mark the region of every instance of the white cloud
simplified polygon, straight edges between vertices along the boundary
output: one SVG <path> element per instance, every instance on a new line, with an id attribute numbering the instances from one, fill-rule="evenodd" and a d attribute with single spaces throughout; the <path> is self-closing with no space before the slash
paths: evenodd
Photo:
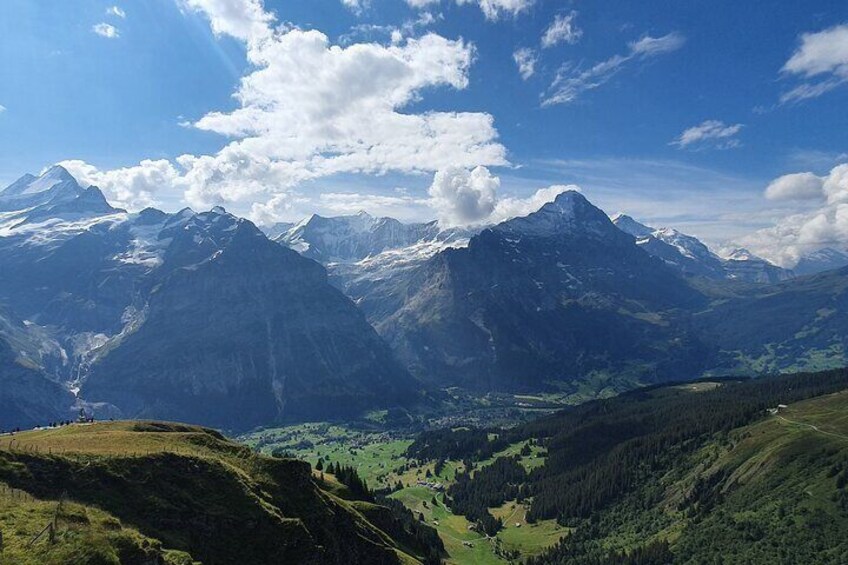
<path id="1" fill-rule="evenodd" d="M 171 164 L 161 190 L 179 191 L 193 207 L 266 201 L 306 181 L 338 174 L 428 173 L 451 166 L 504 165 L 508 163 L 491 115 L 482 112 L 410 111 L 406 106 L 421 99 L 424 91 L 435 87 L 466 88 L 475 48 L 463 40 L 450 40 L 432 33 L 386 45 L 373 42 L 336 46 L 321 31 L 272 26 L 275 18 L 266 12 L 260 0 L 181 0 L 185 9 L 198 10 L 208 19 L 214 32 L 243 40 L 251 69 L 241 80 L 235 96 L 239 106 L 233 111 L 212 111 L 192 123 L 194 127 L 232 138 L 217 154 L 180 156 Z M 128 176 L 114 176 L 112 190 L 118 194 L 117 182 L 129 182 Z M 127 185 L 124 202 L 137 190 Z M 108 176 L 112 171 L 97 171 Z"/>
<path id="2" fill-rule="evenodd" d="M 581 191 L 580 187 L 573 185 L 554 185 L 538 190 L 527 198 L 504 197 L 498 201 L 493 212 L 488 220 L 495 222 L 500 222 L 514 217 L 525 216 L 538 210 L 545 204 L 554 201 L 557 196 L 562 193 L 568 191 Z"/>
<path id="3" fill-rule="evenodd" d="M 664 54 L 672 52 L 682 47 L 685 42 L 685 38 L 677 32 L 673 32 L 657 38 L 646 36 L 635 42 L 629 43 L 627 53 L 620 55 L 616 55 L 596 64 L 589 69 L 581 70 L 571 65 L 564 65 L 560 68 L 554 81 L 543 98 L 542 106 L 572 103 L 586 92 L 598 88 L 607 82 L 630 63 L 636 61 L 643 61 Z"/>
<path id="4" fill-rule="evenodd" d="M 787 197 L 801 185 L 806 185 L 804 189 L 808 198 L 824 198 L 823 203 L 811 211 L 792 214 L 779 220 L 771 227 L 760 230 L 741 240 L 742 243 L 760 255 L 782 266 L 793 267 L 805 253 L 826 247 L 848 248 L 848 163 L 834 167 L 825 177 L 818 178 L 810 173 L 803 173 L 796 175 L 787 175 L 772 182 L 766 190 L 767 197 L 779 190 Z M 815 196 L 813 188 L 820 186 L 820 194 Z"/>
<path id="5" fill-rule="evenodd" d="M 638 41 L 629 43 L 631 53 L 635 55 L 652 56 L 668 53 L 675 51 L 682 47 L 685 42 L 685 38 L 681 33 L 673 32 L 663 36 L 656 38 L 649 36 L 644 36 Z"/>
<path id="6" fill-rule="evenodd" d="M 149 206 L 159 205 L 157 193 L 180 185 L 183 181 L 178 170 L 168 160 L 143 160 L 136 166 L 116 169 L 108 171 L 101 171 L 86 162 L 78 160 L 69 160 L 58 163 L 64 167 L 84 186 L 96 186 L 102 190 L 112 205 L 132 210 L 139 210 Z"/>
<path id="7" fill-rule="evenodd" d="M 256 44 L 271 38 L 273 31 L 270 26 L 276 18 L 273 14 L 265 11 L 262 0 L 178 0 L 187 10 L 201 12 L 205 14 L 211 25 L 213 32 L 219 35 L 228 35 L 248 43 Z"/>
<path id="8" fill-rule="evenodd" d="M 424 198 L 408 194 L 404 189 L 395 189 L 394 194 L 377 194 L 330 191 L 313 196 L 292 192 L 278 194 L 266 201 L 254 204 L 247 216 L 259 225 L 272 225 L 282 220 L 297 221 L 313 213 L 329 216 L 355 214 L 363 210 L 374 216 L 386 216 L 409 222 L 429 221 L 435 214 L 445 226 L 493 224 L 534 212 L 563 192 L 570 190 L 581 191 L 576 185 L 555 185 L 540 189 L 526 197 L 498 197 L 499 180 L 483 167 L 480 171 L 444 171 L 434 179 L 435 189 L 431 186 L 431 195 Z"/>
<path id="9" fill-rule="evenodd" d="M 7 109 L 6 107 L 0 104 L 0 113 L 2 113 L 6 111 Z"/>
<path id="10" fill-rule="evenodd" d="M 767 187 L 765 193 L 766 198 L 773 200 L 797 200 L 820 199 L 824 198 L 824 179 L 810 172 L 804 172 L 784 175 L 772 181 Z"/>
<path id="11" fill-rule="evenodd" d="M 370 5 L 370 0 L 341 0 L 343 5 L 357 14 L 361 14 L 363 10 L 367 9 Z"/>
<path id="12" fill-rule="evenodd" d="M 120 35 L 118 29 L 110 24 L 104 22 L 96 24 L 92 27 L 92 31 L 96 34 L 102 37 L 110 39 L 117 39 Z"/>
<path id="13" fill-rule="evenodd" d="M 671 144 L 676 146 L 682 150 L 693 145 L 701 147 L 709 146 L 722 149 L 725 149 L 739 146 L 739 141 L 734 137 L 743 129 L 743 124 L 735 124 L 729 125 L 717 120 L 707 120 L 702 123 L 684 130 Z"/>
<path id="14" fill-rule="evenodd" d="M 535 74 L 535 66 L 537 62 L 537 54 L 531 48 L 518 48 L 513 54 L 513 58 L 518 68 L 519 74 L 523 80 L 527 80 Z"/>
<path id="15" fill-rule="evenodd" d="M 318 209 L 325 213 L 332 215 L 342 215 L 353 214 L 363 210 L 375 216 L 388 216 L 404 221 L 417 221 L 424 217 L 432 218 L 432 211 L 429 199 L 412 197 L 407 195 L 394 195 L 330 192 L 326 192 L 319 195 L 317 202 L 310 203 L 312 210 Z"/>
<path id="16" fill-rule="evenodd" d="M 496 20 L 505 14 L 510 15 L 514 17 L 526 11 L 534 4 L 535 0 L 454 0 L 459 5 L 471 4 L 479 6 L 487 19 L 492 20 Z M 407 4 L 414 8 L 424 8 L 438 3 L 442 0 L 406 0 Z"/>
<path id="17" fill-rule="evenodd" d="M 435 15 L 427 10 L 418 13 L 416 18 L 406 20 L 399 25 L 386 25 L 367 23 L 354 25 L 348 32 L 339 36 L 338 41 L 340 45 L 348 45 L 358 40 L 371 41 L 381 38 L 389 38 L 392 43 L 400 43 L 404 37 L 420 35 L 420 30 L 425 29 L 444 17 L 440 14 Z"/>
<path id="18" fill-rule="evenodd" d="M 491 174 L 487 168 L 479 166 L 472 170 L 456 167 L 450 167 L 436 172 L 429 193 L 431 197 L 431 207 L 437 212 L 440 223 L 447 225 L 462 225 L 478 223 L 487 219 L 495 209 L 497 202 L 497 193 L 501 180 Z"/>
<path id="19" fill-rule="evenodd" d="M 114 16 L 122 19 L 126 19 L 126 14 L 124 10 L 117 6 L 112 6 L 106 10 L 106 15 Z"/>
<path id="20" fill-rule="evenodd" d="M 575 25 L 574 21 L 577 15 L 577 11 L 571 11 L 568 15 L 557 14 L 554 20 L 544 33 L 541 42 L 543 48 L 549 48 L 561 43 L 575 44 L 582 36 L 582 30 Z"/>
<path id="21" fill-rule="evenodd" d="M 781 103 L 795 102 L 819 96 L 843 84 L 848 82 L 848 24 L 841 24 L 816 33 L 806 33 L 801 35 L 800 44 L 782 68 L 782 73 L 787 76 L 801 77 L 805 81 L 781 95 Z"/>

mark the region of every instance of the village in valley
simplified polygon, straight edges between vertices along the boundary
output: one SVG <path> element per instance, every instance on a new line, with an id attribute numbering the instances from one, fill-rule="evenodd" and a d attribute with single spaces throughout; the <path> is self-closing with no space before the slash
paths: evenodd
<path id="1" fill-rule="evenodd" d="M 479 530 L 476 524 L 452 512 L 446 504 L 447 491 L 459 473 L 466 471 L 465 463 L 458 461 L 422 461 L 407 457 L 407 450 L 413 442 L 414 433 L 404 430 L 388 430 L 362 423 L 358 426 L 327 423 L 308 423 L 293 426 L 260 430 L 240 437 L 240 441 L 265 454 L 294 457 L 310 462 L 318 479 L 333 480 L 326 470 L 334 464 L 353 468 L 371 489 L 401 502 L 421 520 L 437 530 L 452 558 L 450 562 L 494 564 L 507 562 L 512 555 L 532 555 L 553 544 L 569 530 L 551 519 L 530 524 L 526 521 L 526 504 L 511 501 L 491 510 L 493 516 L 503 523 L 503 528 L 493 537 Z M 474 463 L 474 471 L 491 464 L 498 457 L 518 456 L 527 470 L 540 466 L 545 462 L 545 450 L 538 446 L 522 443 L 509 446 L 487 460 Z"/>

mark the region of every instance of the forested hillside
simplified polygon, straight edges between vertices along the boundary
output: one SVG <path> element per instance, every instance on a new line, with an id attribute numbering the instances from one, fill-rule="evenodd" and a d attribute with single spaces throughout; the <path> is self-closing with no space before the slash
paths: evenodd
<path id="1" fill-rule="evenodd" d="M 848 491 L 848 391 L 848 369 L 754 380 L 701 382 L 644 389 L 611 399 L 592 402 L 510 430 L 457 431 L 453 442 L 448 431 L 422 435 L 409 449 L 409 457 L 466 459 L 466 470 L 447 491 L 450 507 L 494 532 L 503 525 L 489 511 L 513 499 L 528 505 L 527 522 L 552 518 L 572 530 L 553 550 L 530 561 L 535 565 L 551 563 L 637 562 L 641 563 L 692 562 L 810 562 L 841 563 L 848 557 Z M 530 471 L 517 458 L 502 457 L 483 467 L 475 463 L 505 445 L 528 440 L 537 442 L 547 450 L 546 463 Z"/>

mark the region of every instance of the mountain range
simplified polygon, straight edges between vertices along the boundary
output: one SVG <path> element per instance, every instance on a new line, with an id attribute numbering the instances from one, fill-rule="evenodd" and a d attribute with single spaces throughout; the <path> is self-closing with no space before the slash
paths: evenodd
<path id="1" fill-rule="evenodd" d="M 173 215 L 149 208 L 133 215 L 109 206 L 97 188 L 82 189 L 64 169 L 55 167 L 39 177 L 25 176 L 0 194 L 0 259 L 5 275 L 0 281 L 0 304 L 22 321 L 17 332 L 3 331 L 0 336 L 6 344 L 5 363 L 30 369 L 39 377 L 78 393 L 77 401 L 102 415 L 171 418 L 242 429 L 263 423 L 353 413 L 369 408 L 391 406 L 409 400 L 417 385 L 349 299 L 329 284 L 323 266 L 267 239 L 253 224 L 217 208 L 198 214 L 187 208 Z M 20 396 L 20 387 L 3 387 L 0 398 Z M 44 411 L 39 419 L 56 418 L 56 411 Z"/>
<path id="2" fill-rule="evenodd" d="M 673 228 L 658 228 L 649 227 L 624 214 L 617 214 L 611 219 L 616 226 L 636 239 L 636 243 L 650 254 L 659 258 L 674 268 L 687 275 L 692 275 L 721 280 L 722 279 L 759 283 L 773 283 L 794 278 L 794 272 L 779 267 L 741 248 L 732 250 L 725 258 L 719 257 L 697 238 L 680 232 Z"/>
<path id="3" fill-rule="evenodd" d="M 81 407 L 102 416 L 169 418 L 240 430 L 270 423 L 354 416 L 372 409 L 414 405 L 428 389 L 455 385 L 479 391 L 554 390 L 602 395 L 640 385 L 713 373 L 762 372 L 831 367 L 846 362 L 846 271 L 836 250 L 822 250 L 801 262 L 795 273 L 740 250 L 722 258 L 695 238 L 670 228 L 651 228 L 623 214 L 611 218 L 576 191 L 565 192 L 530 215 L 484 227 L 443 229 L 435 222 L 412 224 L 361 214 L 330 218 L 315 215 L 297 224 L 277 224 L 268 233 L 218 207 L 198 213 L 188 209 L 172 214 L 149 208 L 133 214 L 111 206 L 96 187 L 84 188 L 62 167 L 53 167 L 40 176 L 26 175 L 0 193 L 0 357 L 2 428 L 60 419 Z"/>
<path id="4" fill-rule="evenodd" d="M 408 245 L 383 240 L 354 254 L 327 250 L 345 234 L 360 241 L 375 241 L 371 227 L 386 222 L 364 215 L 320 219 L 320 237 L 313 237 L 308 229 L 294 229 L 277 240 L 320 257 L 333 256 L 326 264 L 332 282 L 353 299 L 407 367 L 423 381 L 482 389 L 525 390 L 548 386 L 601 393 L 609 386 L 618 391 L 637 384 L 711 372 L 760 372 L 837 366 L 844 361 L 844 333 L 838 326 L 840 317 L 821 314 L 843 311 L 838 252 L 820 251 L 801 261 L 799 273 L 772 264 L 740 247 L 721 257 L 696 238 L 671 228 L 651 228 L 622 213 L 609 218 L 578 193 L 568 192 L 535 213 L 494 226 L 441 235 L 432 231 Z M 783 320 L 761 333 L 759 325 L 770 325 L 770 303 L 782 304 Z M 818 284 L 810 281 L 809 274 L 822 272 Z M 729 319 L 739 331 L 726 332 Z"/>

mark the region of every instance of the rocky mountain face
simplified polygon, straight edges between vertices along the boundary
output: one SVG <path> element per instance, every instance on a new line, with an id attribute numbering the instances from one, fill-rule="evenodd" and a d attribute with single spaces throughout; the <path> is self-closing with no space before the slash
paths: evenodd
<path id="1" fill-rule="evenodd" d="M 465 246 L 472 235 L 479 232 L 479 228 L 442 228 L 436 221 L 406 224 L 391 218 L 376 218 L 362 212 L 355 215 L 328 218 L 314 215 L 295 225 L 274 240 L 320 262 L 327 268 L 330 282 L 348 296 L 372 319 L 387 315 L 397 310 L 405 299 L 404 289 L 411 274 L 429 259 L 445 249 Z M 275 228 L 266 228 L 266 233 Z"/>
<path id="2" fill-rule="evenodd" d="M 724 259 L 724 266 L 729 278 L 735 280 L 740 280 L 748 282 L 771 284 L 791 279 L 796 275 L 793 271 L 784 269 L 775 265 L 743 248 L 739 248 L 731 251 Z"/>
<path id="3" fill-rule="evenodd" d="M 440 231 L 437 222 L 405 224 L 388 217 L 376 218 L 364 212 L 355 215 L 334 217 L 330 218 L 314 215 L 295 225 L 277 238 L 278 242 L 322 263 L 352 262 L 376 255 L 388 249 L 395 249 L 405 247 L 421 241 L 435 239 Z"/>
<path id="4" fill-rule="evenodd" d="M 814 284 L 741 249 L 721 258 L 696 238 L 670 228 L 654 229 L 621 214 L 611 221 L 579 195 L 571 193 L 525 218 L 517 218 L 483 231 L 466 242 L 436 245 L 431 239 L 364 257 L 328 263 L 332 281 L 353 299 L 413 373 L 437 385 L 458 385 L 484 389 L 537 389 L 551 382 L 576 388 L 588 386 L 597 392 L 612 381 L 616 386 L 711 372 L 757 371 L 836 366 L 847 358 L 839 336 L 847 335 L 834 315 L 848 307 L 839 303 L 842 279 L 837 271 Z M 760 323 L 769 325 L 768 331 L 753 328 L 743 336 L 727 327 L 727 319 L 741 329 Z M 778 324 L 769 312 L 777 303 L 781 312 Z M 756 323 L 740 319 L 741 311 L 758 318 Z"/>
<path id="5" fill-rule="evenodd" d="M 388 315 L 372 314 L 373 323 L 417 375 L 440 382 L 486 389 L 537 388 L 551 382 L 574 383 L 592 378 L 606 383 L 605 376 L 617 372 L 620 382 L 668 378 L 684 370 L 697 370 L 706 358 L 705 347 L 692 335 L 684 312 L 705 303 L 702 296 L 688 286 L 672 269 L 637 246 L 633 237 L 616 228 L 605 214 L 576 192 L 565 192 L 534 214 L 504 222 L 473 237 L 466 248 L 444 250 L 413 272 L 398 291 L 404 297 L 400 309 Z"/>
<path id="6" fill-rule="evenodd" d="M 150 209 L 132 215 L 109 206 L 97 188 L 82 188 L 59 166 L 39 177 L 25 176 L 0 194 L 0 261 L 5 275 L 0 280 L 0 304 L 28 324 L 42 354 L 30 361 L 33 370 L 70 389 L 81 388 L 81 399 L 111 415 L 165 417 L 236 428 L 289 419 L 327 416 L 327 411 L 353 411 L 405 401 L 416 385 L 353 304 L 327 282 L 326 271 L 318 264 L 268 240 L 254 225 L 219 208 L 199 214 L 187 209 L 173 215 Z M 0 335 L 9 343 L 11 332 L 0 326 Z"/>
<path id="7" fill-rule="evenodd" d="M 0 318 L 0 323 L 4 330 L 0 335 L 0 394 L 0 430 L 8 430 L 17 427 L 27 428 L 51 421 L 68 419 L 68 407 L 74 403 L 73 395 L 56 381 L 49 379 L 40 366 L 26 356 L 28 347 L 33 345 L 32 341 L 21 342 L 21 338 L 27 338 L 25 328 L 11 328 L 9 320 Z M 25 347 L 24 351 L 17 350 L 21 346 Z"/>
<path id="8" fill-rule="evenodd" d="M 402 404 L 414 390 L 415 384 L 393 358 L 390 351 L 349 299 L 328 284 L 325 270 L 320 265 L 274 243 L 249 222 L 213 211 L 164 228 L 162 234 L 174 238 L 163 260 L 164 273 L 146 301 L 139 328 L 106 345 L 82 388 L 83 397 L 91 401 L 112 403 L 135 416 L 169 418 L 208 423 L 227 428 L 244 428 L 274 421 L 352 416 L 370 407 Z"/>
<path id="9" fill-rule="evenodd" d="M 669 265 L 687 275 L 704 277 L 716 280 L 726 279 L 754 283 L 773 283 L 789 279 L 794 276 L 792 272 L 779 267 L 742 249 L 736 250 L 725 258 L 719 257 L 697 238 L 680 232 L 672 228 L 655 228 L 647 226 L 624 214 L 616 214 L 611 220 L 621 230 L 635 237 L 637 243 L 650 254 L 661 259 Z"/>

